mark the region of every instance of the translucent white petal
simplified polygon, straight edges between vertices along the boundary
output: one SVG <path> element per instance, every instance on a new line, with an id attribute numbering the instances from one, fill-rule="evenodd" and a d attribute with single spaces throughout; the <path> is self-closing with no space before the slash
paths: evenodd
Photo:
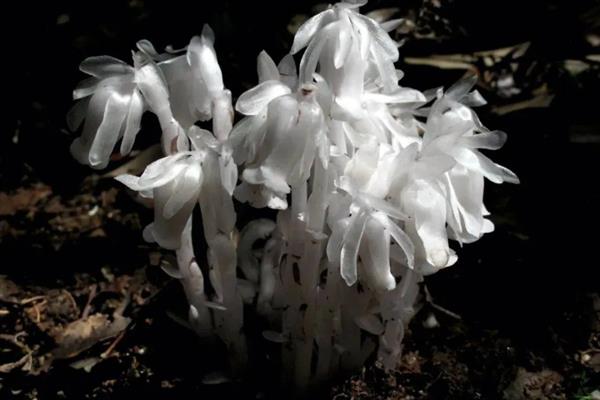
<path id="1" fill-rule="evenodd" d="M 234 114 L 232 105 L 231 92 L 228 90 L 223 90 L 218 97 L 214 98 L 212 104 L 213 132 L 215 136 L 219 141 L 224 142 L 229 135 L 232 129 Z"/>
<path id="2" fill-rule="evenodd" d="M 336 97 L 334 102 L 332 106 L 331 113 L 332 118 L 342 121 L 356 121 L 354 120 L 365 118 L 366 116 L 365 110 L 362 108 L 359 97 L 346 96 L 344 97 Z"/>
<path id="3" fill-rule="evenodd" d="M 141 39 L 143 40 L 139 40 L 136 44 L 136 47 L 141 51 L 149 56 L 154 60 L 158 60 L 161 56 L 150 41 L 145 39 Z"/>
<path id="4" fill-rule="evenodd" d="M 489 131 L 487 132 L 483 132 L 475 135 L 462 137 L 460 140 L 460 143 L 468 147 L 475 149 L 485 149 L 496 150 L 501 148 L 505 144 L 507 137 L 506 133 L 499 131 Z"/>
<path id="5" fill-rule="evenodd" d="M 517 184 L 520 182 L 516 174 L 508 169 L 495 163 L 485 156 L 480 153 L 477 153 L 477 156 L 483 175 L 491 181 L 495 183 L 501 183 L 505 182 Z"/>
<path id="6" fill-rule="evenodd" d="M 266 129 L 263 128 L 266 121 L 267 115 L 265 110 L 257 115 L 243 118 L 234 127 L 229 138 L 229 142 L 233 150 L 233 156 L 237 164 L 252 163 L 256 156 L 258 149 L 260 149 Z"/>
<path id="7" fill-rule="evenodd" d="M 105 79 L 103 82 L 89 99 L 85 99 L 84 104 L 88 105 L 85 117 L 85 121 L 81 136 L 74 141 L 71 146 L 71 153 L 80 163 L 89 165 L 90 161 L 89 157 L 90 149 L 97 135 L 100 126 L 104 120 L 108 101 L 111 97 L 125 97 L 129 95 L 133 89 L 130 77 L 119 76 Z M 78 116 L 74 115 L 68 116 L 74 119 L 73 124 L 77 123 L 77 118 L 81 118 L 80 113 Z M 120 131 L 114 133 L 118 141 Z M 73 112 L 81 113 L 82 109 Z"/>
<path id="8" fill-rule="evenodd" d="M 274 152 L 276 147 L 289 135 L 290 131 L 298 119 L 298 101 L 294 96 L 286 95 L 277 98 L 270 102 L 268 108 L 266 116 L 266 123 L 264 127 L 266 131 L 263 139 L 260 145 L 257 149 L 256 157 L 252 166 L 261 164 Z M 301 152 L 303 148 L 295 150 Z"/>
<path id="9" fill-rule="evenodd" d="M 365 93 L 364 99 L 368 101 L 373 101 L 379 103 L 391 104 L 406 103 L 417 103 L 426 102 L 426 99 L 422 92 L 414 89 L 406 88 L 402 88 L 392 93 L 387 94 L 381 93 Z"/>
<path id="10" fill-rule="evenodd" d="M 353 38 L 351 34 L 351 29 L 350 22 L 344 19 L 340 22 L 338 36 L 334 46 L 334 66 L 338 69 L 342 67 L 347 59 L 353 44 Z"/>
<path id="11" fill-rule="evenodd" d="M 413 176 L 423 179 L 437 179 L 441 177 L 443 173 L 453 168 L 456 162 L 452 157 L 444 154 L 438 154 L 434 155 L 430 155 L 422 157 L 413 164 Z"/>
<path id="12" fill-rule="evenodd" d="M 183 207 L 191 201 L 195 202 L 201 189 L 202 181 L 202 170 L 200 165 L 192 162 L 176 179 L 172 194 L 164 205 L 163 214 L 164 218 L 169 219 L 173 218 Z"/>
<path id="13" fill-rule="evenodd" d="M 358 8 L 363 6 L 367 4 L 368 0 L 343 0 L 343 3 L 349 5 L 349 8 Z"/>
<path id="14" fill-rule="evenodd" d="M 78 83 L 76 87 L 73 92 L 73 99 L 76 100 L 92 95 L 95 91 L 97 87 L 101 80 L 95 77 L 90 77 Z"/>
<path id="15" fill-rule="evenodd" d="M 412 241 L 408 235 L 394 223 L 386 217 L 378 213 L 373 216 L 378 220 L 378 222 L 381 224 L 388 230 L 390 234 L 393 239 L 400 247 L 403 251 L 406 257 L 408 266 L 409 268 L 413 268 L 414 264 L 414 256 L 415 250 L 414 245 Z"/>
<path id="16" fill-rule="evenodd" d="M 109 158 L 120 136 L 120 132 L 128 111 L 128 106 L 132 96 L 122 96 L 114 93 L 107 101 L 102 122 L 99 127 L 93 142 L 90 148 L 89 161 L 91 166 L 95 168 L 103 168 L 108 164 Z"/>
<path id="17" fill-rule="evenodd" d="M 369 195 L 366 193 L 361 193 L 360 197 L 361 196 L 368 205 L 374 209 L 383 213 L 393 218 L 401 220 L 405 220 L 409 217 L 398 208 L 386 201 Z"/>
<path id="18" fill-rule="evenodd" d="M 245 92 L 239 97 L 235 107 L 237 111 L 245 115 L 256 115 L 266 108 L 271 101 L 276 98 L 290 93 L 291 89 L 279 81 L 275 80 L 270 80 L 261 83 L 255 87 Z"/>
<path id="19" fill-rule="evenodd" d="M 166 249 L 176 249 L 180 247 L 181 239 L 181 235 L 196 202 L 196 198 L 190 198 L 186 203 L 182 204 L 178 211 L 168 219 L 164 217 L 164 208 L 168 201 L 173 195 L 176 184 L 172 181 L 167 184 L 160 187 L 154 190 L 155 207 L 154 210 L 154 222 L 152 226 L 152 234 L 155 241 L 162 247 Z"/>
<path id="20" fill-rule="evenodd" d="M 322 132 L 324 123 L 321 109 L 311 94 L 310 100 L 305 99 L 299 103 L 298 116 L 294 130 L 289 133 L 289 137 L 286 144 L 290 147 L 295 147 L 303 152 L 298 152 L 295 159 L 290 157 L 287 162 L 293 166 L 287 175 L 289 184 L 295 186 L 308 179 L 315 158 L 319 136 L 325 136 Z M 280 163 L 276 164 L 268 164 L 279 169 L 285 168 Z"/>
<path id="21" fill-rule="evenodd" d="M 200 203 L 204 225 L 204 230 L 206 238 L 209 243 L 217 236 L 225 234 L 227 235 L 234 229 L 235 223 L 235 212 L 230 194 L 226 191 L 222 184 L 218 157 L 216 153 L 208 152 L 204 161 L 203 171 L 205 172 L 203 189 L 200 194 Z"/>
<path id="22" fill-rule="evenodd" d="M 454 151 L 452 154 L 454 158 L 468 169 L 479 172 L 492 182 L 497 183 L 509 182 L 510 183 L 519 183 L 518 177 L 510 170 L 495 163 L 485 156 L 477 151 L 466 148 L 462 148 Z"/>
<path id="23" fill-rule="evenodd" d="M 406 21 L 406 19 L 400 18 L 401 19 L 396 19 L 390 20 L 383 22 L 380 23 L 381 28 L 386 32 L 390 32 L 394 31 L 404 24 Z"/>
<path id="24" fill-rule="evenodd" d="M 306 46 L 313 37 L 317 31 L 330 22 L 334 15 L 334 12 L 331 8 L 310 18 L 300 26 L 295 35 L 292 47 L 289 53 L 294 54 Z"/>
<path id="25" fill-rule="evenodd" d="M 136 74 L 135 79 L 138 87 L 149 107 L 158 117 L 162 125 L 172 117 L 169 100 L 169 92 L 162 72 L 154 62 L 148 62 L 136 68 Z"/>
<path id="26" fill-rule="evenodd" d="M 76 102 L 71 108 L 67 114 L 67 125 L 72 132 L 75 132 L 81 125 L 86 117 L 86 112 L 89 106 L 89 99 L 83 99 Z"/>
<path id="27" fill-rule="evenodd" d="M 220 172 L 222 185 L 229 195 L 233 194 L 235 187 L 237 183 L 238 174 L 238 170 L 236 165 L 233 161 L 232 154 L 224 152 L 220 155 L 219 160 Z"/>
<path id="28" fill-rule="evenodd" d="M 459 101 L 471 91 L 476 84 L 478 80 L 477 75 L 472 75 L 462 79 L 458 81 L 453 85 L 446 91 L 446 96 L 450 97 L 456 101 Z"/>
<path id="29" fill-rule="evenodd" d="M 86 58 L 80 65 L 80 70 L 90 75 L 100 78 L 104 78 L 116 75 L 122 75 L 133 74 L 134 70 L 131 66 L 120 60 L 113 57 L 104 55 L 105 56 L 97 56 Z"/>
<path id="30" fill-rule="evenodd" d="M 300 64 L 300 70 L 299 83 L 311 83 L 313 80 L 313 75 L 316 71 L 316 68 L 323 49 L 328 40 L 336 34 L 337 30 L 336 23 L 331 23 L 319 31 L 311 42 L 303 55 Z"/>
<path id="31" fill-rule="evenodd" d="M 465 96 L 461 99 L 461 103 L 469 107 L 478 107 L 487 104 L 487 102 L 479 92 L 479 91 L 475 90 Z"/>
<path id="32" fill-rule="evenodd" d="M 375 21 L 367 17 L 362 15 L 358 15 L 358 18 L 365 23 L 368 29 L 374 40 L 381 48 L 385 54 L 385 58 L 394 62 L 398 60 L 399 56 L 398 48 L 396 42 L 393 41 L 386 31 L 382 29 L 380 25 Z"/>
<path id="33" fill-rule="evenodd" d="M 394 60 L 387 58 L 385 54 L 382 52 L 381 47 L 377 45 L 373 45 L 370 50 L 370 54 L 372 55 L 374 62 L 379 74 L 383 87 L 384 92 L 390 93 L 396 91 L 398 87 L 398 79 L 396 74 L 396 70 L 394 64 Z"/>
<path id="34" fill-rule="evenodd" d="M 466 168 L 458 166 L 448 173 L 450 210 L 455 213 L 456 222 L 451 225 L 459 239 L 463 242 L 471 241 L 470 238 L 478 238 L 483 234 L 482 230 L 484 225 L 483 210 L 484 179 L 480 173 L 468 170 Z"/>
<path id="35" fill-rule="evenodd" d="M 446 214 L 445 199 L 437 190 L 427 183 L 423 181 L 416 181 L 407 192 L 409 198 L 405 198 L 405 202 L 409 202 L 414 214 L 416 230 L 423 244 L 426 254 L 427 261 L 437 268 L 447 267 L 451 253 L 448 244 L 446 229 Z"/>
<path id="36" fill-rule="evenodd" d="M 363 262 L 364 271 L 367 282 L 372 289 L 378 291 L 393 290 L 396 285 L 395 279 L 391 272 L 390 265 L 390 233 L 376 220 L 370 219 L 365 228 L 365 242 L 361 250 L 361 259 Z"/>
<path id="37" fill-rule="evenodd" d="M 281 81 L 293 90 L 296 88 L 298 78 L 297 67 L 294 58 L 291 54 L 286 54 L 288 55 L 284 56 L 278 65 L 279 72 Z"/>
<path id="38" fill-rule="evenodd" d="M 125 155 L 129 153 L 133 147 L 136 136 L 140 129 L 141 120 L 144 109 L 144 103 L 141 95 L 137 90 L 132 95 L 125 125 L 125 129 L 122 140 L 120 150 L 121 155 Z"/>
<path id="39" fill-rule="evenodd" d="M 210 25 L 204 23 L 203 27 L 202 34 L 201 32 L 202 37 L 206 42 L 208 44 L 212 46 L 215 42 L 215 34 Z"/>
<path id="40" fill-rule="evenodd" d="M 219 149 L 220 143 L 216 139 L 211 132 L 205 129 L 200 128 L 197 126 L 193 126 L 188 130 L 187 134 L 192 144 L 192 147 L 196 150 L 201 151 L 209 149 L 215 150 L 215 151 Z"/>
<path id="41" fill-rule="evenodd" d="M 224 89 L 222 74 L 212 42 L 209 35 L 204 31 L 202 37 L 196 36 L 192 38 L 188 47 L 187 58 L 190 66 L 198 78 L 202 79 L 208 89 L 209 93 L 214 94 L 219 92 Z M 207 25 L 204 26 L 206 30 Z"/>
<path id="42" fill-rule="evenodd" d="M 367 60 L 371 46 L 372 42 L 372 36 L 370 33 L 366 23 L 359 18 L 351 17 L 351 21 L 354 28 L 357 34 L 359 41 L 359 48 L 360 56 L 361 60 Z"/>
<path id="43" fill-rule="evenodd" d="M 128 174 L 117 176 L 115 179 L 129 187 L 131 189 L 137 191 L 144 191 L 165 185 L 175 179 L 186 167 L 184 163 L 175 163 L 172 156 L 160 159 L 152 163 L 147 167 L 142 176 L 138 178 Z"/>
<path id="44" fill-rule="evenodd" d="M 257 58 L 257 67 L 258 77 L 259 83 L 270 80 L 280 80 L 280 74 L 278 69 L 271 57 L 263 49 Z"/>
<path id="45" fill-rule="evenodd" d="M 343 245 L 341 251 L 341 276 L 349 287 L 357 282 L 357 259 L 359 248 L 365 228 L 368 217 L 368 215 L 365 211 L 361 210 L 351 217 L 348 228 L 343 239 Z"/>
<path id="46" fill-rule="evenodd" d="M 182 55 L 159 63 L 158 65 L 165 77 L 170 94 L 169 99 L 174 118 L 181 124 L 184 129 L 188 128 L 198 121 L 202 119 L 205 115 L 210 113 L 210 102 L 208 98 L 207 91 L 202 82 L 196 82 L 189 65 L 186 56 Z M 199 85 L 201 89 L 197 90 Z"/>

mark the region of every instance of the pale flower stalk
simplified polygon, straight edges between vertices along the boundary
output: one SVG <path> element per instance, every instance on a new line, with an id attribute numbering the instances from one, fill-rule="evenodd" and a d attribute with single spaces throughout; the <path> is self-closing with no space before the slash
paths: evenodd
<path id="1" fill-rule="evenodd" d="M 176 253 L 177 265 L 164 265 L 165 272 L 181 281 L 189 303 L 189 324 L 201 337 L 221 341 L 229 357 L 229 371 L 219 371 L 231 378 L 243 377 L 251 360 L 247 346 L 257 339 L 246 323 L 260 320 L 259 339 L 276 343 L 283 381 L 302 392 L 341 373 L 356 371 L 374 352 L 385 367 L 393 370 L 400 359 L 405 329 L 421 303 L 420 284 L 427 276 L 460 262 L 449 242 L 472 243 L 495 228 L 483 203 L 484 181 L 518 183 L 516 175 L 481 152 L 501 148 L 507 137 L 503 132 L 486 129 L 472 109 L 486 103 L 475 89 L 476 77 L 464 78 L 444 92 L 441 87 L 423 92 L 399 85 L 403 72 L 395 68 L 400 56 L 397 43 L 387 34 L 401 23 L 400 19 L 378 23 L 358 12 L 367 1 L 345 0 L 308 19 L 297 31 L 290 52 L 277 65 L 265 51 L 257 55 L 257 85 L 240 94 L 234 106 L 241 118 L 235 123 L 231 92 L 225 87 L 215 48 L 215 34 L 208 26 L 181 51 L 158 52 L 148 40 L 139 41 L 132 66 L 107 56 L 87 58 L 80 69 L 91 76 L 73 92 L 77 102 L 67 119 L 72 130 L 83 124 L 82 135 L 73 143 L 72 152 L 79 161 L 95 168 L 105 168 L 118 142 L 123 156 L 132 150 L 144 111 L 155 113 L 161 126 L 164 157 L 148 165 L 141 176 L 123 175 L 116 179 L 154 203 L 154 221 L 144 229 L 144 239 Z M 275 219 L 257 218 L 240 227 L 235 211 L 240 202 L 276 211 Z M 206 253 L 195 254 L 194 242 L 204 240 Z M 203 239 L 192 235 L 193 224 L 202 224 Z M 200 128 L 197 123 L 212 120 L 212 132 Z"/>

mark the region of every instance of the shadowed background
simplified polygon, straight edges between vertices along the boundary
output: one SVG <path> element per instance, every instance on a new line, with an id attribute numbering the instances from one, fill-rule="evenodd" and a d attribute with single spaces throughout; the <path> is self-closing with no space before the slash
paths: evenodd
<path id="1" fill-rule="evenodd" d="M 531 42 L 522 56 L 486 65 L 482 58 L 472 62 L 482 75 L 480 90 L 490 104 L 477 112 L 486 126 L 508 132 L 508 141 L 503 149 L 489 154 L 493 160 L 515 171 L 523 182 L 519 186 L 486 184 L 486 203 L 498 229 L 477 242 L 460 249 L 457 265 L 426 280 L 436 303 L 462 316 L 470 324 L 499 332 L 524 351 L 515 357 L 520 364 L 536 364 L 527 358 L 527 352 L 544 352 L 555 344 L 553 337 L 563 328 L 565 313 L 575 314 L 590 294 L 600 290 L 598 257 L 600 212 L 600 168 L 599 58 L 589 57 L 600 52 L 600 4 L 596 1 L 501 1 L 475 2 L 456 0 L 371 1 L 364 10 L 398 6 L 398 15 L 411 19 L 416 27 L 407 30 L 399 66 L 407 74 L 400 84 L 422 90 L 452 83 L 464 75 L 465 70 L 402 63 L 402 58 L 423 59 L 435 54 L 467 54 Z M 71 104 L 71 90 L 83 76 L 76 67 L 87 56 L 106 54 L 128 61 L 138 39 L 149 39 L 159 50 L 170 44 L 180 49 L 209 22 L 216 34 L 215 46 L 227 85 L 236 96 L 256 83 L 255 59 L 263 48 L 277 61 L 285 54 L 292 41 L 291 27 L 319 6 L 316 1 L 271 2 L 251 1 L 91 1 L 26 2 L 18 12 L 5 15 L 16 24 L 6 39 L 10 49 L 3 55 L 10 71 L 5 77 L 10 100 L 4 116 L 9 123 L 0 136 L 0 191 L 9 193 L 35 182 L 44 182 L 55 194 L 67 197 L 80 193 L 82 183 L 93 171 L 74 162 L 68 148 L 75 135 L 67 131 L 64 117 Z M 139 242 L 134 230 L 115 234 L 118 239 L 109 237 L 96 257 L 94 243 L 49 255 L 46 249 L 32 250 L 32 241 L 26 235 L 18 240 L 0 240 L 0 275 L 35 282 L 39 275 L 49 280 L 62 279 L 80 271 L 90 271 L 112 260 L 133 260 L 148 249 L 131 254 L 128 247 Z M 136 149 L 142 149 L 158 141 L 159 132 L 153 116 L 145 116 Z M 494 107 L 515 105 L 543 93 L 554 97 L 550 105 L 500 113 Z M 510 76 L 519 92 L 509 95 L 498 88 L 498 76 Z M 565 342 L 580 343 L 582 333 L 569 324 L 562 337 Z M 549 355 L 543 366 L 564 362 Z M 148 211 L 140 210 L 142 222 L 148 221 Z M 119 187 L 117 183 L 108 181 L 102 185 Z"/>

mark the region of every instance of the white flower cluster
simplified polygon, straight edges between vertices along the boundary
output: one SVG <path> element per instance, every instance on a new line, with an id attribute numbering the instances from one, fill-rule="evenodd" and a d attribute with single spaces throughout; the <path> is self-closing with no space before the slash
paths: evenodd
<path id="1" fill-rule="evenodd" d="M 78 101 L 67 119 L 74 130 L 85 120 L 82 135 L 71 148 L 77 160 L 98 168 L 105 167 L 118 140 L 122 155 L 131 151 L 145 109 L 156 114 L 161 124 L 165 157 L 149 165 L 140 177 L 125 175 L 116 179 L 154 201 L 155 217 L 143 237 L 177 253 L 178 268 L 165 268 L 173 276 L 181 280 L 190 303 L 190 322 L 200 335 L 217 335 L 228 347 L 233 373 L 242 372 L 247 361 L 243 311 L 253 309 L 264 321 L 264 339 L 280 343 L 284 377 L 302 388 L 322 381 L 341 370 L 356 370 L 375 349 L 381 362 L 390 369 L 398 362 L 405 327 L 413 314 L 423 276 L 454 264 L 458 258 L 447 242 L 471 243 L 494 229 L 483 202 L 484 177 L 495 183 L 519 181 L 511 171 L 492 162 L 479 151 L 499 149 L 506 139 L 505 133 L 485 129 L 471 108 L 486 103 L 474 87 L 477 78 L 464 79 L 445 91 L 438 89 L 422 92 L 398 85 L 403 73 L 393 65 L 399 59 L 398 46 L 387 33 L 399 26 L 400 20 L 379 23 L 357 12 L 367 1 L 345 0 L 309 19 L 299 28 L 290 53 L 277 64 L 263 51 L 258 57 L 258 85 L 239 96 L 235 108 L 244 117 L 234 126 L 231 93 L 225 88 L 213 44 L 215 36 L 208 26 L 181 52 L 158 53 L 148 41 L 139 41 L 133 67 L 111 57 L 92 57 L 81 63 L 81 70 L 91 75 L 73 93 Z M 233 199 L 279 211 L 276 221 L 261 219 L 250 222 L 238 233 Z M 193 254 L 192 211 L 199 205 L 208 254 Z M 213 133 L 199 128 L 195 122 L 213 120 Z M 305 48 L 298 69 L 292 56 Z"/>

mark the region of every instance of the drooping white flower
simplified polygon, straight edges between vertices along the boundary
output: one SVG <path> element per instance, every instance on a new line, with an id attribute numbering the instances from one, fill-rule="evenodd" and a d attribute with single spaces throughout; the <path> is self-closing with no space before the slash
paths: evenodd
<path id="1" fill-rule="evenodd" d="M 265 121 L 258 127 L 260 140 L 256 145 L 258 149 L 253 159 L 247 159 L 242 177 L 243 181 L 248 185 L 238 187 L 237 194 L 238 198 L 250 198 L 247 192 L 257 185 L 261 186 L 261 191 L 258 195 L 265 197 L 268 205 L 274 208 L 287 208 L 285 197 L 290 191 L 290 186 L 295 186 L 308 179 L 311 167 L 320 147 L 325 146 L 325 129 L 323 113 L 315 98 L 315 87 L 311 85 L 305 85 L 299 89 L 297 94 L 280 96 L 269 102 Z"/>
<path id="2" fill-rule="evenodd" d="M 408 267 L 412 269 L 414 262 L 414 246 L 411 240 L 400 226 L 407 217 L 398 207 L 386 201 L 394 175 L 394 166 L 395 155 L 389 147 L 381 146 L 374 141 L 359 150 L 348 163 L 338 184 L 339 188 L 349 194 L 351 203 L 347 212 L 351 215 L 333 220 L 332 233 L 328 246 L 329 261 L 340 262 L 340 272 L 347 285 L 353 285 L 358 279 L 358 269 L 357 261 L 359 254 L 362 262 L 364 281 L 375 290 L 392 290 L 396 284 L 390 265 L 390 248 L 392 239 L 402 250 Z M 340 209 L 335 214 L 346 208 L 342 204 Z"/>
<path id="3" fill-rule="evenodd" d="M 366 75 L 369 70 L 376 71 L 377 81 L 385 93 L 394 92 L 397 87 L 398 77 L 393 63 L 399 59 L 398 46 L 389 36 L 379 23 L 358 13 L 356 9 L 365 2 L 344 2 L 336 4 L 305 22 L 299 29 L 295 36 L 291 52 L 293 54 L 307 46 L 300 65 L 300 82 L 311 83 L 319 65 L 319 73 L 330 85 L 334 97 L 332 116 L 337 119 L 350 120 L 365 116 L 365 111 L 361 103 Z"/>
<path id="4" fill-rule="evenodd" d="M 259 84 L 255 87 L 243 93 L 239 98 L 236 104 L 236 110 L 246 116 L 236 124 L 230 135 L 229 142 L 233 150 L 233 156 L 237 164 L 244 164 L 253 162 L 261 148 L 266 132 L 265 126 L 267 121 L 268 108 L 271 102 L 279 97 L 290 94 L 295 87 L 297 83 L 295 62 L 291 56 L 286 56 L 277 66 L 266 52 L 262 51 L 257 58 L 257 68 Z M 235 196 L 239 201 L 248 203 L 257 208 L 268 207 L 274 209 L 284 209 L 288 206 L 284 195 L 274 192 L 263 185 L 253 184 L 246 182 L 242 182 L 235 191 Z"/>
<path id="5" fill-rule="evenodd" d="M 518 183 L 518 179 L 515 174 L 506 168 L 494 163 L 476 149 L 499 149 L 504 143 L 507 137 L 504 133 L 497 131 L 490 131 L 482 125 L 473 110 L 468 107 L 469 104 L 481 104 L 480 96 L 476 91 L 469 92 L 475 83 L 474 79 L 464 80 L 460 81 L 443 96 L 433 104 L 425 129 L 425 133 L 423 137 L 423 153 L 428 154 L 435 152 L 443 152 L 453 157 L 460 164 L 471 170 L 477 171 L 494 183 L 500 183 L 505 182 Z"/>
<path id="6" fill-rule="evenodd" d="M 447 193 L 448 215 L 448 223 L 453 238 L 465 243 L 473 242 L 485 233 L 493 230 L 493 224 L 484 217 L 488 214 L 483 204 L 484 177 L 495 183 L 518 183 L 518 179 L 513 172 L 493 162 L 479 151 L 479 149 L 495 150 L 501 148 L 506 140 L 506 134 L 500 131 L 491 131 L 483 126 L 472 109 L 467 106 L 481 105 L 484 101 L 477 91 L 471 91 L 475 83 L 474 78 L 459 81 L 433 104 L 425 129 L 422 153 L 426 155 L 445 154 L 452 157 L 456 162 L 455 166 L 446 173 L 444 185 Z"/>
<path id="7" fill-rule="evenodd" d="M 266 52 L 262 50 L 257 59 L 257 68 L 259 84 L 255 87 L 243 93 L 238 99 L 236 105 L 236 110 L 246 116 L 234 127 L 231 134 L 230 143 L 234 150 L 234 158 L 239 165 L 253 160 L 263 139 L 264 132 L 263 125 L 266 121 L 268 106 L 270 102 L 278 97 L 290 94 L 296 88 L 297 80 L 296 66 L 292 56 L 285 56 L 277 66 Z"/>
<path id="8" fill-rule="evenodd" d="M 344 122 L 348 137 L 354 146 L 359 147 L 364 143 L 365 137 L 374 137 L 378 142 L 391 145 L 395 148 L 403 148 L 413 143 L 420 142 L 419 132 L 422 126 L 412 115 L 401 119 L 393 115 L 391 106 L 402 107 L 415 107 L 426 102 L 425 96 L 420 92 L 411 88 L 398 87 L 393 93 L 385 94 L 379 90 L 365 91 L 362 102 L 364 107 L 367 112 L 364 118 L 357 119 L 351 122 Z"/>
<path id="9" fill-rule="evenodd" d="M 82 62 L 79 69 L 93 76 L 81 82 L 74 92 L 74 100 L 79 100 L 73 107 L 68 116 L 69 127 L 75 131 L 85 119 L 82 135 L 73 142 L 71 150 L 76 159 L 95 168 L 104 168 L 108 164 L 109 158 L 117 142 L 122 139 L 120 150 L 123 155 L 130 152 L 140 127 L 141 118 L 144 110 L 150 110 L 158 116 L 163 132 L 163 147 L 168 154 L 178 150 L 185 150 L 187 145 L 183 131 L 172 115 L 169 103 L 169 90 L 161 72 L 153 61 L 141 51 L 133 54 L 134 68 L 119 60 L 106 56 L 90 57 Z"/>
<path id="10" fill-rule="evenodd" d="M 89 57 L 81 63 L 80 70 L 92 76 L 80 83 L 73 93 L 74 100 L 78 100 L 67 116 L 67 121 L 71 130 L 76 131 L 85 119 L 82 135 L 74 141 L 71 147 L 72 153 L 78 161 L 96 168 L 102 168 L 106 166 L 109 158 L 118 140 L 123 137 L 121 151 L 124 155 L 129 151 L 139 129 L 142 114 L 146 106 L 143 98 L 135 82 L 135 69 L 119 60 L 108 56 Z"/>
<path id="11" fill-rule="evenodd" d="M 424 269 L 429 270 L 429 265 L 439 269 L 453 264 L 456 260 L 453 251 L 449 248 L 446 230 L 446 211 L 445 198 L 441 184 L 445 172 L 452 168 L 455 162 L 451 157 L 443 154 L 425 156 L 419 152 L 419 144 L 415 143 L 402 150 L 396 151 L 392 154 L 387 168 L 395 171 L 386 181 L 389 189 L 387 198 L 407 216 L 404 227 L 415 246 L 415 266 L 418 272 L 423 273 Z"/>
<path id="12" fill-rule="evenodd" d="M 208 24 L 204 26 L 201 36 L 196 36 L 192 38 L 184 54 L 178 56 L 169 54 L 158 54 L 151 46 L 145 45 L 144 50 L 156 60 L 164 75 L 171 94 L 171 107 L 174 117 L 185 130 L 198 121 L 213 120 L 213 131 L 216 137 L 221 141 L 225 140 L 231 130 L 233 115 L 231 100 L 231 92 L 225 88 L 221 71 L 214 47 L 214 33 Z"/>
<path id="13" fill-rule="evenodd" d="M 183 128 L 173 115 L 170 102 L 170 92 L 163 74 L 161 70 L 150 57 L 141 51 L 134 54 L 134 65 L 136 69 L 136 74 L 135 81 L 139 89 L 142 93 L 150 111 L 156 115 L 160 124 L 162 134 L 161 138 L 164 154 L 172 154 L 178 151 L 185 151 L 189 149 L 189 144 Z"/>
<path id="14" fill-rule="evenodd" d="M 202 163 L 206 155 L 203 151 L 186 151 L 159 159 L 148 166 L 140 177 L 129 175 L 121 175 L 116 179 L 131 189 L 139 192 L 143 195 L 154 199 L 154 222 L 147 226 L 144 232 L 146 240 L 156 242 L 162 247 L 169 249 L 179 249 L 181 235 L 196 203 L 202 186 L 204 176 Z"/>
<path id="15" fill-rule="evenodd" d="M 213 132 L 219 141 L 224 141 L 227 137 L 232 129 L 233 114 L 231 92 L 225 88 L 223 81 L 222 73 L 219 65 L 214 47 L 215 38 L 212 29 L 207 25 L 205 25 L 201 36 L 192 38 L 187 53 L 187 60 L 191 69 L 194 80 L 194 89 L 201 93 L 199 101 L 197 105 L 201 115 L 207 119 L 212 118 L 213 122 Z"/>
<path id="16" fill-rule="evenodd" d="M 208 212 L 209 217 L 205 218 L 205 235 L 208 241 L 215 237 L 219 231 L 223 231 L 222 222 L 227 221 L 225 225 L 233 227 L 235 216 L 232 210 L 227 209 L 220 196 L 224 194 L 230 197 L 237 181 L 237 169 L 231 157 L 231 152 L 227 147 L 216 140 L 211 133 L 194 126 L 188 130 L 188 135 L 193 147 L 192 151 L 184 151 L 159 159 L 148 166 L 140 177 L 125 174 L 116 179 L 145 197 L 154 198 L 155 221 L 146 228 L 144 235 L 147 240 L 156 242 L 164 248 L 176 250 L 179 246 L 181 233 L 198 200 L 204 209 L 210 207 L 212 211 Z"/>

